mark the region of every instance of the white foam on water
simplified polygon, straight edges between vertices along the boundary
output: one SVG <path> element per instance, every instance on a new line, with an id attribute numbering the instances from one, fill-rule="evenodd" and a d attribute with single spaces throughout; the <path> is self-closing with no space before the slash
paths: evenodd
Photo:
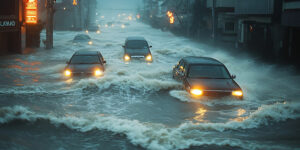
<path id="1" fill-rule="evenodd" d="M 171 128 L 161 124 L 143 123 L 136 120 L 121 119 L 113 116 L 109 116 L 93 114 L 88 114 L 81 116 L 74 116 L 61 117 L 38 114 L 22 106 L 6 107 L 0 109 L 0 124 L 7 123 L 19 119 L 34 122 L 39 119 L 49 120 L 53 124 L 58 125 L 64 125 L 68 127 L 82 132 L 86 132 L 94 129 L 103 130 L 107 130 L 116 133 L 125 134 L 132 144 L 141 146 L 148 149 L 155 150 L 161 150 L 182 149 L 189 148 L 190 146 L 213 145 L 239 147 L 246 149 L 290 149 L 287 147 L 283 147 L 279 145 L 267 145 L 265 144 L 239 140 L 234 138 L 229 139 L 225 137 L 216 138 L 216 134 L 219 132 L 221 133 L 226 130 L 248 129 L 257 128 L 263 125 L 267 125 L 271 122 L 279 122 L 288 119 L 295 119 L 300 117 L 299 110 L 299 104 L 289 103 L 275 103 L 277 104 L 263 106 L 253 113 L 246 119 L 240 122 L 232 121 L 225 123 L 207 123 L 195 124 L 190 122 L 184 123 L 177 127 Z M 211 133 L 215 135 L 212 139 L 207 131 L 216 131 Z"/>

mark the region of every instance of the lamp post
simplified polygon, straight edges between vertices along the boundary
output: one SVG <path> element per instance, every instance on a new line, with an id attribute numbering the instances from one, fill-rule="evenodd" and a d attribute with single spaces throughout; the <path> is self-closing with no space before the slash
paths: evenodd
<path id="1" fill-rule="evenodd" d="M 212 36 L 214 42 L 216 38 L 217 23 L 216 8 L 216 0 L 213 0 L 212 3 Z"/>
<path id="2" fill-rule="evenodd" d="M 46 42 L 45 40 L 46 49 L 52 49 L 53 47 L 53 24 L 54 8 L 54 1 L 56 0 L 47 0 L 46 3 L 47 14 L 46 23 Z"/>

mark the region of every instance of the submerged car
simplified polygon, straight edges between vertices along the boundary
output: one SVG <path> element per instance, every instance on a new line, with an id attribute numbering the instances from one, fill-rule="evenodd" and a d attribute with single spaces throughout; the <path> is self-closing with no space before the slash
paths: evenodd
<path id="1" fill-rule="evenodd" d="M 69 61 L 67 61 L 67 65 L 64 70 L 64 74 L 66 77 L 82 75 L 87 75 L 94 76 L 98 77 L 103 75 L 104 74 L 106 61 L 104 59 L 102 55 L 99 51 L 89 51 L 81 50 L 75 52 Z"/>
<path id="2" fill-rule="evenodd" d="M 179 80 L 183 81 L 184 87 L 191 95 L 199 97 L 200 96 L 217 97 L 232 96 L 239 99 L 243 99 L 243 92 L 240 87 L 234 80 L 236 76 L 230 74 L 228 70 L 223 63 L 215 59 L 207 57 L 197 57 L 191 56 L 182 58 L 179 62 L 173 69 L 173 78 Z"/>
<path id="3" fill-rule="evenodd" d="M 152 48 L 152 46 L 149 46 L 147 41 L 142 37 L 128 37 L 125 42 L 125 45 L 123 45 L 124 51 L 124 55 L 123 57 L 124 61 L 128 61 L 127 62 L 134 59 L 139 60 L 143 60 L 147 62 L 152 62 L 153 60 L 152 55 L 150 51 L 150 48 Z"/>
<path id="4" fill-rule="evenodd" d="M 74 37 L 73 42 L 74 44 L 81 43 L 86 43 L 90 45 L 94 44 L 93 43 L 91 37 L 86 34 L 78 34 Z"/>

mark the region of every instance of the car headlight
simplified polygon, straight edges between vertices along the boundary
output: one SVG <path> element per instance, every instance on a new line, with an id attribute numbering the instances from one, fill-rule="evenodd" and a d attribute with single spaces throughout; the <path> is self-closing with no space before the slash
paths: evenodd
<path id="1" fill-rule="evenodd" d="M 67 69 L 64 71 L 64 75 L 67 76 L 71 76 L 72 72 L 71 74 L 71 70 Z"/>
<path id="2" fill-rule="evenodd" d="M 243 96 L 243 92 L 240 90 L 235 90 L 237 91 L 232 91 L 232 95 L 235 96 L 239 97 Z"/>
<path id="3" fill-rule="evenodd" d="M 94 72 L 95 77 L 96 76 L 100 76 L 103 75 L 103 71 L 99 69 L 96 69 Z"/>
<path id="4" fill-rule="evenodd" d="M 146 60 L 148 61 L 152 61 L 152 55 L 148 54 L 150 55 L 146 56 Z"/>
<path id="5" fill-rule="evenodd" d="M 89 41 L 88 44 L 91 45 L 94 43 L 91 41 Z"/>
<path id="6" fill-rule="evenodd" d="M 129 61 L 130 60 L 130 56 L 129 55 L 125 55 L 124 58 L 125 61 Z"/>
<path id="7" fill-rule="evenodd" d="M 203 91 L 199 89 L 192 89 L 191 88 L 190 93 L 196 96 L 199 96 L 203 94 Z"/>

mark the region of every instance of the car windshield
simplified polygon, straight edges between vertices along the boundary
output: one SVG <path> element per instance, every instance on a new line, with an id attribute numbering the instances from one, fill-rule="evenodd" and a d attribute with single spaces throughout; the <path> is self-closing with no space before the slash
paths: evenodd
<path id="1" fill-rule="evenodd" d="M 188 77 L 193 78 L 197 78 L 220 79 L 229 79 L 230 77 L 230 76 L 227 70 L 224 66 L 220 65 L 192 65 L 190 68 L 189 72 Z"/>
<path id="2" fill-rule="evenodd" d="M 142 40 L 129 40 L 131 41 L 127 41 L 125 46 L 127 47 L 125 48 L 132 49 L 146 49 L 148 47 L 148 43 L 146 41 Z"/>
<path id="3" fill-rule="evenodd" d="M 144 54 L 142 55 L 146 54 L 145 55 L 149 53 L 149 50 L 147 49 L 128 49 L 127 48 L 126 53 L 131 54 Z"/>
<path id="4" fill-rule="evenodd" d="M 97 55 L 75 55 L 77 56 L 73 56 L 70 63 L 73 64 L 96 64 L 100 63 L 100 61 Z"/>

